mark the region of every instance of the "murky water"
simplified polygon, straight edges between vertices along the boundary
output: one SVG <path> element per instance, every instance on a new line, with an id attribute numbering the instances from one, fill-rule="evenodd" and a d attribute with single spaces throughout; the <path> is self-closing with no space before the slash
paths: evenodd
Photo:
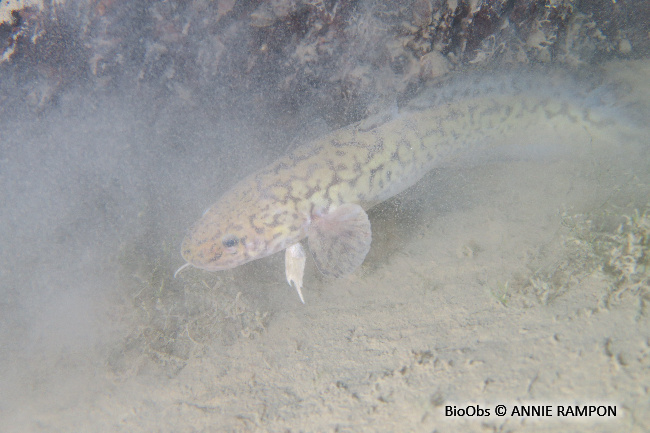
<path id="1" fill-rule="evenodd" d="M 221 195 L 243 177 L 312 138 L 362 117 L 359 106 L 320 106 L 273 100 L 279 93 L 223 86 L 212 94 L 188 94 L 189 84 L 166 93 L 150 82 L 61 87 L 53 100 L 38 98 L 3 107 L 0 120 L 0 240 L 0 431 L 447 431 L 509 428 L 521 432 L 530 422 L 549 432 L 586 426 L 572 419 L 487 418 L 483 421 L 445 417 L 444 405 L 601 404 L 618 407 L 616 419 L 583 419 L 593 431 L 643 431 L 650 428 L 644 415 L 650 411 L 648 234 L 650 230 L 650 160 L 647 135 L 648 67 L 646 61 L 617 61 L 571 72 L 585 88 L 602 81 L 602 92 L 592 101 L 613 107 L 603 133 L 573 134 L 566 143 L 576 152 L 543 152 L 559 140 L 542 126 L 517 132 L 535 151 L 505 155 L 501 151 L 435 168 L 411 189 L 369 210 L 374 242 L 364 264 L 352 276 L 337 280 L 323 277 L 308 257 L 303 306 L 285 279 L 282 253 L 225 272 L 209 273 L 190 268 L 175 279 L 171 275 L 183 262 L 178 249 L 188 227 Z M 17 101 L 21 93 L 46 95 L 47 80 L 32 77 L 19 80 L 6 68 L 3 101 Z M 161 10 L 171 23 L 159 22 L 167 38 L 183 36 L 183 17 L 195 17 L 202 6 L 195 2 L 192 10 Z M 258 26 L 266 16 L 255 7 L 219 2 L 226 28 L 240 32 L 232 15 L 256 12 Z M 365 108 L 411 94 L 403 88 L 363 99 Z M 249 70 L 250 74 L 281 76 L 279 71 Z M 232 82 L 238 69 L 222 59 Z M 128 23 L 136 12 L 126 9 L 119 12 Z M 275 48 L 255 60 L 263 66 Z M 169 52 L 150 46 L 151 53 L 164 57 Z M 498 69 L 485 72 L 486 77 L 503 75 Z M 211 39 L 207 52 L 220 45 Z"/>

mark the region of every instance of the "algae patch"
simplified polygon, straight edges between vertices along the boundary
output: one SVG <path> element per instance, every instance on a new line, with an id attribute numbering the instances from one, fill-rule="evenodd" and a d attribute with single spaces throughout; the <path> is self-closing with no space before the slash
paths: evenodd
<path id="1" fill-rule="evenodd" d="M 107 362 L 112 371 L 119 376 L 137 375 L 150 370 L 163 372 L 170 377 L 177 375 L 187 364 L 189 360 L 209 351 L 233 344 L 239 339 L 254 339 L 264 332 L 270 319 L 270 314 L 255 307 L 255 302 L 243 294 L 232 275 L 219 275 L 207 273 L 187 273 L 180 278 L 173 279 L 173 271 L 177 264 L 171 259 L 176 249 L 167 244 L 160 245 L 147 254 L 147 248 L 133 244 L 123 247 L 119 259 L 123 275 L 119 316 L 125 323 L 123 340 L 109 355 Z"/>
<path id="2" fill-rule="evenodd" d="M 546 305 L 577 287 L 584 279 L 594 277 L 604 282 L 606 288 L 599 307 L 608 309 L 622 302 L 623 298 L 634 298 L 638 304 L 638 315 L 648 315 L 647 307 L 650 300 L 650 274 L 649 270 L 650 258 L 650 207 L 643 209 L 635 209 L 628 212 L 605 210 L 590 214 L 563 215 L 562 221 L 565 232 L 562 239 L 564 256 L 556 261 L 533 272 L 524 288 L 525 293 L 534 295 L 540 303 Z"/>

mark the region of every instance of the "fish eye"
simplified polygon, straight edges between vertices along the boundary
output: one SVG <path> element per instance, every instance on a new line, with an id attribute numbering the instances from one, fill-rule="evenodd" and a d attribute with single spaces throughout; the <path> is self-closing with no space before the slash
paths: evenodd
<path id="1" fill-rule="evenodd" d="M 227 248 L 231 248 L 236 246 L 239 242 L 239 240 L 236 236 L 232 235 L 226 235 L 222 240 L 222 244 Z"/>

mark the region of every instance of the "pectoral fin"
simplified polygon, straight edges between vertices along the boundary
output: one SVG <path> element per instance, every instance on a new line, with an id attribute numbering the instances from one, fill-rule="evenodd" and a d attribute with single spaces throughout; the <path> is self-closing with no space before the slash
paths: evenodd
<path id="1" fill-rule="evenodd" d="M 370 248 L 371 240 L 371 229 L 367 214 L 358 204 L 344 204 L 328 214 L 313 218 L 308 233 L 308 241 L 310 250 L 318 268 L 324 275 L 338 278 L 351 273 L 362 264 Z"/>
<path id="2" fill-rule="evenodd" d="M 301 291 L 303 282 L 304 271 L 306 260 L 306 256 L 303 247 L 299 242 L 285 249 L 285 274 L 289 285 L 294 285 L 299 295 L 301 301 L 304 305 L 304 299 Z"/>

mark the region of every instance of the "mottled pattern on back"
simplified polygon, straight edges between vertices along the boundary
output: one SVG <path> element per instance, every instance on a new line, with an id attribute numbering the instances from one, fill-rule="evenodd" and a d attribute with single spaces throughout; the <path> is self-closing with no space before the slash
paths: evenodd
<path id="1" fill-rule="evenodd" d="M 326 214 L 344 203 L 356 203 L 367 209 L 412 185 L 436 164 L 446 164 L 458 157 L 500 146 L 500 138 L 543 125 L 562 132 L 597 127 L 602 123 L 588 108 L 561 97 L 559 91 L 534 91 L 518 94 L 496 87 L 487 90 L 458 92 L 438 97 L 435 106 L 425 106 L 422 99 L 377 125 L 360 122 L 334 132 L 294 151 L 241 181 L 215 204 L 191 230 L 182 247 L 183 257 L 194 266 L 210 270 L 226 269 L 282 250 L 305 237 L 312 217 Z"/>

